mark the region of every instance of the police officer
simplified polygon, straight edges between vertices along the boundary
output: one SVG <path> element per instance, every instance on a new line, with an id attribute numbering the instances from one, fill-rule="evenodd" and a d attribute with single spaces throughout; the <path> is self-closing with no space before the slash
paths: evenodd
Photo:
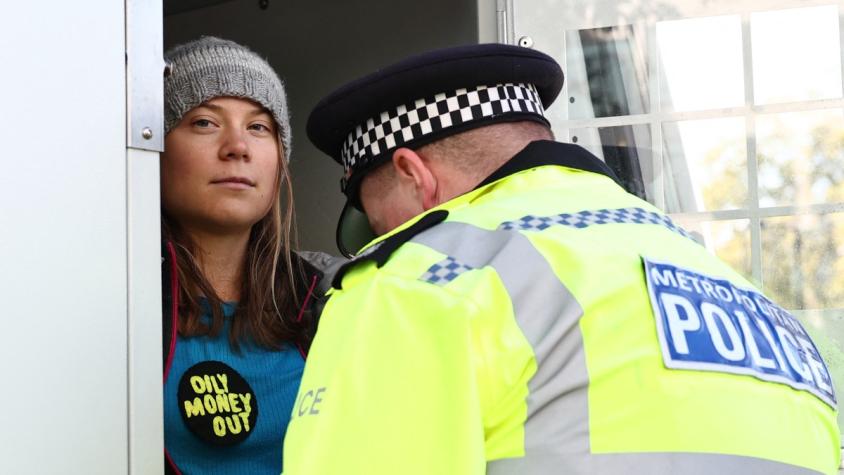
<path id="1" fill-rule="evenodd" d="M 835 397 L 829 372 L 801 324 L 701 246 L 659 210 L 623 190 L 605 163 L 578 146 L 555 142 L 544 112 L 562 88 L 563 74 L 555 60 L 537 51 L 505 45 L 472 45 L 414 56 L 342 87 L 317 104 L 307 123 L 311 141 L 345 167 L 341 186 L 349 200 L 337 230 L 341 248 L 354 252 L 368 240 L 359 233 L 367 220 L 377 237 L 338 272 L 308 361 L 284 448 L 285 474 L 367 474 L 779 474 L 835 473 L 840 457 Z"/>

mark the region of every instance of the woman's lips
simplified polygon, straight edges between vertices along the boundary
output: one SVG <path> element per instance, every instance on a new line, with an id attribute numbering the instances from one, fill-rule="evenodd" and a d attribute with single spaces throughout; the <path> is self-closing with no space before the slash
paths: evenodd
<path id="1" fill-rule="evenodd" d="M 211 184 L 221 186 L 226 188 L 235 189 L 244 189 L 253 188 L 256 184 L 251 180 L 244 177 L 225 177 L 223 178 L 211 180 Z"/>

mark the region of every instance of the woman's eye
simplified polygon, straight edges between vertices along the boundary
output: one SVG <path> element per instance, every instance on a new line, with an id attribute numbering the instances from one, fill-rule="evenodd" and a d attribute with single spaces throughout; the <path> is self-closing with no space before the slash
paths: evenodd
<path id="1" fill-rule="evenodd" d="M 211 126 L 212 124 L 209 120 L 205 119 L 198 119 L 193 122 L 194 126 L 202 128 L 206 128 Z"/>
<path id="2" fill-rule="evenodd" d="M 268 126 L 264 124 L 258 123 L 254 123 L 249 126 L 250 129 L 253 130 L 264 132 L 270 132 L 271 129 Z"/>

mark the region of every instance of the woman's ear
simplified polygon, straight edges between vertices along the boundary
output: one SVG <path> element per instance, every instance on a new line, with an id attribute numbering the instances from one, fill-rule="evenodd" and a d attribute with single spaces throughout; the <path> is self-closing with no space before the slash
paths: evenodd
<path id="1" fill-rule="evenodd" d="M 406 190 L 411 191 L 421 208 L 426 211 L 440 204 L 437 199 L 438 180 L 434 171 L 429 165 L 428 161 L 409 148 L 399 148 L 393 152 L 392 161 L 398 183 Z"/>

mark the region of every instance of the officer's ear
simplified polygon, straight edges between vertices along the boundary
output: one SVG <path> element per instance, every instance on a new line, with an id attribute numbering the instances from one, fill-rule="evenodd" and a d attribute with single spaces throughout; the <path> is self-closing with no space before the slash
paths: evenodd
<path id="1" fill-rule="evenodd" d="M 437 189 L 438 183 L 437 178 L 428 161 L 414 151 L 408 148 L 399 148 L 393 152 L 392 163 L 398 182 L 411 192 L 422 208 L 426 211 L 440 204 L 437 200 Z"/>

